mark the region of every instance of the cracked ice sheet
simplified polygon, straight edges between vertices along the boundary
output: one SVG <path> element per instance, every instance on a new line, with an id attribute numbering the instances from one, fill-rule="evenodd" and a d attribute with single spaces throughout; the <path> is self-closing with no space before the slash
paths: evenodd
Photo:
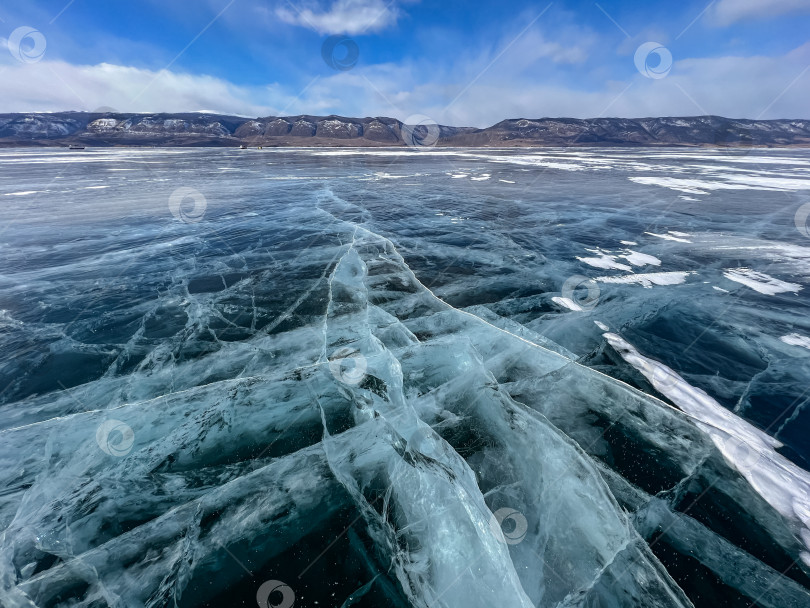
<path id="1" fill-rule="evenodd" d="M 404 542 L 422 549 L 393 555 L 398 580 L 414 602 L 452 606 L 467 606 L 480 602 L 526 607 L 532 605 L 522 588 L 503 544 L 488 530 L 490 515 L 471 470 L 455 451 L 440 442 L 421 421 L 404 395 L 400 362 L 371 331 L 370 315 L 365 278 L 369 269 L 357 250 L 386 248 L 387 243 L 375 243 L 367 231 L 356 229 L 349 249 L 339 261 L 329 281 L 329 301 L 325 323 L 325 353 L 351 345 L 363 360 L 366 379 L 374 379 L 377 390 L 370 393 L 352 378 L 344 379 L 343 390 L 352 394 L 358 406 L 354 411 L 355 422 L 373 425 L 362 444 L 362 455 L 355 455 L 357 443 L 342 435 L 331 437 L 329 418 L 323 413 L 325 434 L 324 448 L 331 469 L 362 510 L 370 527 L 393 542 Z M 433 456 L 428 459 L 407 449 L 408 440 L 418 436 Z M 386 493 L 391 522 L 387 523 L 385 510 L 369 498 L 375 490 Z M 401 335 L 407 341 L 411 336 L 404 331 Z"/>
<path id="2" fill-rule="evenodd" d="M 490 388 L 495 380 L 483 365 L 482 356 L 507 363 L 516 354 L 531 349 L 547 360 L 535 369 L 564 366 L 568 360 L 531 342 L 489 324 L 472 315 L 461 313 L 440 301 L 417 282 L 391 244 L 370 233 L 358 248 L 368 248 L 370 285 L 383 288 L 406 273 L 412 295 L 383 303 L 383 307 L 406 324 L 411 335 L 436 335 L 441 341 L 438 347 L 411 341 L 410 347 L 397 339 L 393 344 L 403 380 L 413 379 L 420 394 L 433 387 L 415 406 L 422 410 L 421 402 L 455 415 L 440 425 L 443 433 L 478 432 L 490 429 L 489 449 L 476 455 L 478 481 L 491 489 L 486 496 L 526 514 L 528 531 L 525 539 L 514 550 L 518 564 L 526 562 L 527 568 L 517 567 L 517 572 L 543 572 L 541 577 L 521 576 L 522 585 L 534 602 L 548 603 L 570 596 L 606 593 L 592 589 L 601 576 L 609 577 L 614 567 L 629 573 L 621 587 L 632 588 L 646 578 L 649 595 L 662 605 L 680 605 L 684 600 L 635 536 L 615 505 L 593 469 L 571 443 L 535 415 Z M 451 345 L 459 331 L 465 334 L 475 349 L 466 353 Z M 595 563 L 582 559 L 581 547 L 591 545 Z M 550 495 L 541 479 L 557 479 L 560 483 Z M 448 365 L 427 376 L 425 372 L 446 359 Z M 340 344 L 353 340 L 354 331 L 341 334 Z M 358 277 L 364 270 L 358 264 L 346 277 Z M 348 328 L 365 327 L 355 318 L 344 327 Z M 354 298 L 362 289 L 340 289 Z M 386 384 L 400 386 L 398 373 Z M 404 435 L 419 430 L 405 426 Z M 543 444 L 543 453 L 531 447 Z M 377 359 L 373 353 L 366 358 L 370 361 Z M 534 518 L 541 512 L 542 524 Z"/>
<path id="3" fill-rule="evenodd" d="M 40 481 L 14 495 L 21 508 L 8 504 L 5 514 L 15 513 L 3 554 L 23 566 L 24 580 L 4 592 L 9 599 L 25 594 L 46 601 L 82 580 L 72 567 L 55 566 L 33 576 L 43 552 L 60 554 L 69 563 L 93 565 L 97 574 L 84 598 L 135 596 L 154 607 L 183 591 L 184 581 L 204 575 L 222 546 L 234 548 L 253 529 L 229 525 L 231 508 L 237 518 L 257 509 L 234 499 L 229 487 L 250 494 L 257 477 L 237 467 L 210 471 L 223 485 L 195 487 L 182 474 L 184 468 L 210 458 L 213 467 L 237 454 L 231 438 L 251 433 L 258 437 L 293 420 L 301 440 L 314 434 L 299 432 L 321 421 L 325 440 L 311 446 L 286 443 L 280 462 L 302 468 L 303 477 L 287 477 L 304 494 L 299 500 L 315 505 L 337 482 L 360 510 L 379 551 L 394 563 L 394 575 L 414 605 L 471 606 L 526 606 L 577 597 L 608 597 L 618 589 L 644 596 L 657 605 L 688 606 L 688 602 L 638 537 L 583 454 L 537 414 L 492 390 L 493 377 L 482 365 L 481 356 L 507 363 L 510 353 L 533 348 L 545 362 L 534 368 L 554 370 L 570 360 L 440 302 L 417 283 L 389 242 L 358 230 L 329 278 L 329 300 L 322 330 L 325 340 L 316 364 L 282 382 L 245 378 L 232 385 L 232 399 L 216 399 L 225 387 L 218 382 L 150 402 L 123 406 L 111 414 L 132 424 L 136 443 L 121 461 L 101 458 L 90 430 L 108 414 L 89 412 L 6 431 L 4 446 L 29 444 L 31 457 L 24 473 L 36 481 L 45 444 L 56 458 L 58 484 Z M 149 511 L 155 519 L 117 537 L 103 531 L 124 514 L 120 509 L 96 508 L 89 517 L 82 514 L 91 495 L 100 506 L 113 503 L 117 492 L 131 492 L 142 518 Z M 327 357 L 332 348 L 350 343 L 367 361 L 365 381 L 355 384 L 334 379 Z M 527 517 L 526 538 L 514 549 L 492 530 L 492 510 L 504 504 L 517 509 Z M 420 415 L 433 423 L 441 412 L 439 430 L 455 442 L 454 433 L 489 429 L 488 447 L 468 457 L 477 471 L 422 421 Z M 121 576 L 121 560 L 134 560 L 145 546 L 162 547 L 164 557 L 138 566 L 143 586 L 136 596 Z M 170 474 L 163 483 L 187 490 L 170 492 L 134 481 L 156 466 Z M 407 387 L 402 377 L 433 369 L 438 361 L 446 361 L 445 377 L 431 376 Z M 302 372 L 316 398 L 296 390 L 297 401 L 288 400 Z M 405 315 L 404 322 L 368 303 L 369 288 L 388 310 Z M 323 481 L 305 478 L 312 467 L 305 458 L 326 458 L 317 468 Z M 4 467 L 19 489 L 30 484 L 14 466 Z M 220 513 L 214 538 L 201 522 L 212 512 Z M 459 334 L 472 338 L 473 348 L 466 353 L 454 346 Z M 58 522 L 69 512 L 74 523 L 68 532 Z M 75 486 L 76 477 L 97 479 L 94 484 Z M 15 569 L 7 561 L 2 573 L 7 582 Z M 422 345 L 426 331 L 436 334 L 432 345 Z M 544 480 L 559 479 L 559 487 L 545 489 Z M 256 403 L 279 405 L 251 412 Z M 36 539 L 25 535 L 24 530 L 39 529 Z M 193 570 L 181 565 L 192 555 Z M 622 583 L 614 589 L 607 581 L 614 578 Z M 53 512 L 54 499 L 66 506 Z M 333 511 L 324 508 L 318 523 Z M 389 288 L 398 282 L 398 298 Z"/>
<path id="4" fill-rule="evenodd" d="M 469 546 L 475 536 L 463 534 L 464 544 L 447 542 L 445 548 L 419 542 L 422 534 L 435 534 L 429 526 L 457 525 L 458 505 L 453 498 L 460 488 L 473 493 L 468 474 L 457 477 L 463 482 L 456 486 L 443 484 L 444 466 L 463 466 L 449 450 L 459 455 L 476 477 L 475 482 L 489 512 L 497 512 L 501 507 L 517 508 L 526 513 L 528 527 L 526 536 L 520 543 L 505 547 L 524 592 L 532 601 L 537 597 L 551 605 L 660 605 L 656 594 L 674 586 L 653 559 L 645 557 L 637 562 L 646 564 L 610 585 L 628 553 L 644 554 L 631 528 L 617 537 L 630 540 L 627 551 L 612 554 L 617 509 L 598 478 L 621 473 L 639 483 L 643 483 L 621 468 L 621 459 L 632 460 L 648 451 L 655 455 L 655 461 L 632 466 L 637 472 L 649 468 L 654 482 L 666 474 L 667 484 L 649 491 L 653 494 L 668 489 L 671 495 L 700 482 L 701 470 L 712 479 L 739 518 L 736 533 L 744 539 L 730 538 L 758 554 L 759 545 L 748 535 L 749 529 L 769 520 L 768 529 L 777 532 L 784 519 L 760 499 L 767 510 L 750 507 L 760 496 L 728 465 L 711 442 L 684 415 L 664 407 L 660 402 L 574 363 L 578 355 L 540 339 L 542 325 L 522 326 L 521 321 L 547 315 L 557 325 L 563 315 L 569 320 L 592 320 L 595 315 L 563 314 L 552 303 L 551 295 L 559 292 L 559 285 L 550 280 L 523 300 L 460 304 L 461 312 L 448 307 L 423 292 L 390 246 L 370 235 L 361 238 L 355 251 L 368 272 L 362 281 L 367 290 L 366 303 L 349 302 L 345 309 L 347 323 L 342 324 L 336 306 L 331 307 L 329 326 L 324 334 L 329 282 L 336 263 L 349 249 L 357 222 L 368 228 L 383 215 L 322 195 L 295 208 L 288 217 L 278 217 L 275 207 L 252 208 L 249 223 L 259 223 L 255 209 L 270 218 L 272 229 L 245 233 L 255 254 L 234 246 L 239 256 L 212 256 L 206 241 L 189 230 L 190 238 L 174 239 L 169 247 L 161 247 L 152 261 L 141 258 L 138 244 L 103 260 L 114 270 L 129 260 L 161 277 L 165 266 L 179 266 L 171 281 L 154 281 L 163 305 L 152 308 L 148 302 L 135 309 L 137 319 L 145 318 L 143 340 L 128 343 L 121 358 L 104 377 L 73 388 L 32 395 L 5 408 L 3 423 L 15 429 L 3 434 L 3 442 L 10 437 L 2 470 L 14 478 L 3 479 L 14 490 L 0 499 L 0 512 L 18 520 L 7 532 L 0 554 L 17 556 L 3 573 L 26 578 L 16 589 L 38 588 L 46 594 L 49 583 L 68 570 L 53 562 L 66 548 L 89 555 L 103 545 L 112 557 L 111 567 L 98 567 L 110 594 L 138 583 L 148 588 L 145 595 L 131 594 L 137 600 L 154 594 L 154 604 L 164 606 L 166 594 L 183 591 L 180 607 L 221 583 L 224 588 L 245 575 L 231 557 L 210 542 L 208 528 L 229 501 L 213 501 L 202 512 L 201 518 L 182 510 L 185 524 L 172 529 L 190 531 L 179 544 L 176 539 L 153 545 L 160 548 L 152 571 L 149 563 L 137 561 L 149 551 L 126 551 L 126 543 L 137 541 L 137 549 L 151 544 L 137 539 L 150 537 L 155 531 L 144 519 L 159 518 L 156 528 L 173 524 L 162 516 L 189 503 L 196 509 L 200 498 L 220 488 L 245 478 L 243 490 L 276 501 L 275 488 L 288 489 L 277 476 L 250 476 L 251 470 L 262 470 L 273 462 L 287 461 L 291 467 L 311 468 L 312 476 L 291 473 L 289 477 L 309 491 L 299 495 L 318 505 L 321 488 L 335 499 L 334 508 L 324 503 L 323 518 L 309 518 L 318 508 L 292 505 L 304 515 L 299 519 L 293 513 L 276 526 L 271 523 L 245 528 L 244 535 L 217 530 L 215 537 L 253 571 L 254 564 L 238 547 L 252 538 L 263 552 L 274 535 L 280 535 L 279 544 L 287 545 L 282 529 L 289 525 L 325 535 L 321 543 L 307 546 L 293 539 L 290 551 L 319 553 L 362 512 L 357 504 L 392 505 L 397 520 L 386 519 L 390 527 L 380 524 L 381 514 L 363 510 L 364 516 L 345 536 L 356 533 L 381 556 L 377 559 L 385 571 L 395 558 L 402 578 L 380 576 L 366 598 L 379 605 L 389 605 L 389 597 L 373 596 L 380 581 L 401 589 L 410 588 L 412 580 L 420 581 L 407 602 L 392 606 L 421 605 L 420 584 L 437 596 L 443 591 L 431 582 L 440 580 L 444 570 L 432 568 L 454 564 L 440 553 Z M 575 270 L 558 261 L 571 260 L 585 247 L 604 242 L 605 230 L 600 230 L 598 239 L 583 245 L 577 237 L 584 223 L 576 222 L 576 233 L 564 232 L 562 240 L 568 239 L 577 245 L 565 249 L 563 255 L 543 243 L 543 257 L 526 255 L 529 232 L 522 235 L 522 244 L 512 249 L 509 240 L 515 233 L 487 243 L 486 251 L 465 250 L 463 227 L 480 231 L 481 214 L 475 214 L 475 199 L 464 199 L 464 209 L 448 207 L 447 217 L 472 217 L 469 222 L 454 225 L 448 239 L 454 244 L 453 257 L 461 253 L 473 263 L 470 280 L 461 280 L 456 294 L 468 290 L 486 292 L 490 277 L 480 275 L 489 263 L 494 269 L 526 267 L 527 273 L 514 275 L 524 284 L 569 275 Z M 135 429 L 135 441 L 131 453 L 106 473 L 79 461 L 96 457 L 112 461 L 95 446 L 94 432 L 102 418 L 85 410 L 99 410 L 111 406 L 116 408 L 108 414 L 124 416 Z M 353 347 L 368 353 L 368 369 L 375 377 L 348 386 L 335 379 L 326 360 L 344 337 Z M 654 318 L 659 304 L 653 297 L 657 290 L 627 290 L 632 297 L 620 302 L 625 314 L 618 314 L 607 298 L 600 305 L 598 318 L 613 327 L 624 329 L 638 313 Z M 422 495 L 423 479 L 431 493 L 453 515 L 444 522 L 427 522 L 423 531 L 412 522 L 424 505 L 406 504 Z M 355 223 L 337 223 L 313 246 L 309 242 L 318 235 L 309 232 L 298 238 L 285 232 L 284 227 L 288 223 L 314 224 L 319 229 L 328 224 L 315 208 L 316 203 Z M 49 306 L 61 296 L 58 276 L 83 272 L 80 264 L 23 278 L 36 278 L 31 290 L 49 289 Z M 427 247 L 437 234 L 408 217 L 399 226 L 389 222 L 386 234 L 417 234 L 410 244 Z M 104 326 L 93 320 L 82 325 L 82 335 L 71 335 L 79 344 L 62 341 L 57 350 L 64 354 L 72 348 L 101 351 L 112 347 L 88 345 L 86 336 L 100 335 Z M 770 340 L 794 330 L 807 334 L 800 320 L 773 308 L 768 312 L 781 323 L 768 331 Z M 710 531 L 688 530 L 698 547 L 727 532 L 725 527 L 709 520 Z M 736 564 L 735 553 L 721 553 L 707 566 L 736 589 L 722 562 Z M 160 336 L 172 318 L 166 311 L 187 310 L 190 322 L 180 321 L 180 335 Z M 777 579 L 758 579 L 759 571 L 753 570 L 744 593 L 753 602 L 760 591 Z M 669 220 L 661 225 L 685 232 L 669 232 L 666 236 L 697 240 L 695 226 Z M 255 512 L 267 523 L 283 512 L 252 501 L 240 516 Z M 269 312 L 261 303 L 269 297 L 288 295 L 277 307 L 281 323 L 261 321 Z M 0 319 L 4 330 L 15 332 L 26 330 L 18 306 L 14 313 Z M 620 231 L 615 236 L 647 247 L 654 239 L 643 236 L 645 225 L 635 231 Z M 27 549 L 23 541 L 29 525 L 41 528 L 40 549 Z M 139 358 L 143 342 L 148 345 L 148 354 L 127 381 L 127 358 Z M 767 543 L 782 546 L 792 559 L 798 556 L 789 540 L 775 532 Z M 228 277 L 228 269 L 238 263 L 240 268 L 263 269 L 248 278 Z M 344 524 L 329 537 L 314 523 L 323 519 Z M 69 261 L 71 249 L 57 246 L 56 254 L 45 249 L 34 253 L 34 258 L 57 255 Z M 768 592 L 776 595 L 771 604 L 778 608 L 794 606 L 779 595 L 782 586 L 777 584 Z M 353 562 L 356 554 L 339 544 L 332 548 L 343 562 Z M 706 294 L 698 281 L 692 281 L 675 294 Z M 79 594 L 85 581 L 74 574 L 65 594 Z M 403 402 L 390 397 L 399 391 L 396 381 L 396 360 L 402 371 Z M 343 484 L 372 490 L 372 494 L 356 500 Z M 655 596 L 644 596 L 642 580 L 657 580 Z M 265 233 L 279 231 L 286 245 L 276 249 Z M 395 411 L 410 412 L 410 407 L 431 432 L 409 416 L 394 419 Z M 374 447 L 368 459 L 354 465 L 353 455 L 364 456 L 363 445 Z M 357 284 L 336 275 L 333 285 L 343 282 L 350 292 L 357 292 Z M 239 529 L 239 517 L 226 515 L 222 523 L 230 528 Z M 385 420 L 371 425 L 354 417 L 360 413 Z M 88 603 L 98 599 L 102 588 L 93 581 Z M 328 461 L 323 447 L 333 439 L 337 450 Z M 569 529 L 584 541 L 564 542 L 563 531 Z M 105 276 L 103 267 L 84 267 L 89 276 Z M 548 485 L 548 477 L 560 477 L 563 493 Z M 801 353 L 798 348 L 778 345 L 798 361 Z M 576 502 L 578 491 L 595 500 L 583 506 Z M 260 254 L 268 250 L 277 260 L 298 262 L 280 265 Z M 272 563 L 274 569 L 293 556 L 288 551 Z M 131 302 L 127 291 L 118 310 L 124 313 Z M 441 465 L 438 476 L 421 467 L 435 466 L 428 458 Z M 237 324 L 246 330 L 235 342 L 231 340 Z M 377 575 L 374 571 L 351 588 L 351 592 Z M 668 261 L 672 250 L 650 249 Z M 453 187 L 465 189 L 470 180 L 454 180 Z M 327 552 L 322 559 L 339 568 L 333 555 Z M 453 587 L 436 602 L 452 601 Z M 748 259 L 736 263 L 758 269 L 763 268 Z M 118 248 L 102 240 L 104 251 L 116 252 Z M 523 316 L 518 319 L 509 308 L 520 306 Z M 576 552 L 576 546 L 594 547 L 594 552 Z M 187 556 L 196 557 L 192 567 L 183 567 Z M 239 196 L 230 192 L 228 200 L 239 206 Z M 240 310 L 249 311 L 243 323 L 236 318 Z M 416 257 L 413 248 L 405 246 L 406 258 Z M 558 357 L 531 345 L 543 346 L 563 356 Z M 257 458 L 257 452 L 271 444 L 268 454 Z M 345 520 L 334 514 L 347 510 L 352 514 Z M 539 472 L 529 472 L 522 483 L 522 466 Z M 594 513 L 605 511 L 605 522 L 595 519 Z M 600 572 L 600 565 L 613 555 L 613 561 Z M 14 191 L 32 189 L 28 184 L 18 184 Z M 422 266 L 416 275 L 434 276 Z M 402 473 L 402 481 L 390 479 L 390 473 Z M 77 475 L 98 483 L 76 482 Z M 771 273 L 780 277 L 793 276 L 780 270 Z M 52 423 L 32 424 L 55 417 L 61 417 Z M 539 516 L 533 509 L 536 503 L 544 506 Z M 120 530 L 121 523 L 135 527 L 130 531 Z M 505 317 L 484 312 L 488 306 Z M 326 427 L 332 439 L 321 441 Z M 480 504 L 480 498 L 471 495 L 470 504 Z M 681 247 L 674 241 L 656 246 Z M 357 262 L 346 257 L 346 270 Z M 531 455 L 524 465 L 520 451 Z M 413 429 L 418 436 L 400 438 Z M 475 186 L 485 189 L 492 182 L 481 182 Z M 739 326 L 762 327 L 753 321 Z M 532 203 L 532 213 L 540 213 L 540 207 Z M 530 549 L 542 555 L 543 561 L 532 555 Z M 333 335 L 326 349 L 325 334 Z M 618 242 L 611 231 L 608 243 Z M 26 454 L 25 463 L 13 454 Z M 329 464 L 341 473 L 340 482 Z M 352 456 L 344 456 L 344 448 L 353 451 Z M 394 355 L 392 360 L 377 342 Z M 600 465 L 594 479 L 593 463 Z M 424 210 L 415 201 L 417 215 Z M 83 284 L 91 295 L 92 283 Z M 82 450 L 81 441 L 94 451 Z M 557 226 L 558 218 L 551 217 L 551 225 Z M 710 517 L 715 503 L 705 510 Z M 217 579 L 226 570 L 228 579 Z M 671 307 L 685 308 L 685 301 Z M 409 450 L 396 447 L 407 442 Z M 70 565 L 80 566 L 78 557 Z M 114 561 L 119 553 L 126 559 Z M 193 261 L 198 275 L 187 261 Z M 516 446 L 509 446 L 513 434 Z M 41 409 L 32 413 L 32 404 Z M 296 187 L 304 187 L 305 177 Z M 586 510 L 580 518 L 578 508 Z M 229 381 L 239 378 L 244 384 Z M 163 434 L 167 442 L 158 441 Z"/>

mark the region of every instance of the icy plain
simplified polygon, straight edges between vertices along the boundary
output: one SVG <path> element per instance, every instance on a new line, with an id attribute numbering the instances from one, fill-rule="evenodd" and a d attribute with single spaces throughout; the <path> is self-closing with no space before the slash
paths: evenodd
<path id="1" fill-rule="evenodd" d="M 618 608 L 747 606 L 810 607 L 810 396 L 810 299 L 810 153 L 799 151 L 340 149 L 250 150 L 90 150 L 84 151 L 0 150 L 0 590 L 0 606 L 14 608 L 321 606 Z"/>

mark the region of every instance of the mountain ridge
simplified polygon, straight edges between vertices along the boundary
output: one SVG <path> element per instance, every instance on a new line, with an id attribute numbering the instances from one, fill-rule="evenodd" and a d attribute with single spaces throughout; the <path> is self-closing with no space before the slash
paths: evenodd
<path id="1" fill-rule="evenodd" d="M 624 118 L 522 118 L 506 119 L 486 128 L 445 126 L 427 122 L 414 126 L 389 117 L 354 118 L 335 115 L 324 116 L 308 115 L 248 117 L 202 112 L 178 113 L 125 113 L 105 112 L 0 113 L 0 147 L 66 146 L 79 145 L 100 147 L 119 146 L 240 146 L 289 147 L 334 146 L 448 146 L 471 147 L 590 146 L 779 147 L 810 147 L 810 119 L 775 119 L 771 120 L 733 119 L 715 116 Z"/>

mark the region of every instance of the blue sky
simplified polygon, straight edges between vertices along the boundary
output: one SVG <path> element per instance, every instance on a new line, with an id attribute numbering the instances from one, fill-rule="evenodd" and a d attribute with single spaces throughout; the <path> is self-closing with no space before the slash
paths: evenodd
<path id="1" fill-rule="evenodd" d="M 123 111 L 216 111 L 250 116 L 306 113 L 406 117 L 420 114 L 445 124 L 487 126 L 505 118 L 556 116 L 590 117 L 717 114 L 750 118 L 810 118 L 810 0 L 731 0 L 667 2 L 564 1 L 358 0 L 146 0 L 125 3 L 107 0 L 41 0 L 0 6 L 0 111 L 92 110 L 104 106 Z M 322 55 L 323 42 L 332 35 L 348 36 L 359 52 L 355 65 L 346 71 L 331 68 Z M 637 57 L 639 47 L 659 49 L 650 55 Z"/>

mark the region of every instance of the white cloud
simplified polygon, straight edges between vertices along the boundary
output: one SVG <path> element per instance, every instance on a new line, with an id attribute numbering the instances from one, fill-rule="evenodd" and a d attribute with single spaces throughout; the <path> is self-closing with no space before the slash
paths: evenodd
<path id="1" fill-rule="evenodd" d="M 203 110 L 254 116 L 273 112 L 268 106 L 254 103 L 250 99 L 272 96 L 272 91 L 248 89 L 211 76 L 186 74 L 163 70 L 159 72 L 105 63 L 91 66 L 75 65 L 47 59 L 33 64 L 6 63 L 0 67 L 0 106 L 4 112 L 56 111 L 73 109 L 92 110 L 102 106 L 112 107 L 122 112 L 190 111 Z"/>
<path id="2" fill-rule="evenodd" d="M 296 112 L 340 113 L 351 116 L 382 115 L 403 118 L 413 114 L 424 114 L 443 124 L 462 126 L 489 126 L 505 118 L 576 117 L 618 116 L 622 117 L 677 116 L 712 114 L 738 118 L 808 118 L 806 99 L 810 96 L 810 70 L 803 71 L 810 62 L 809 43 L 781 57 L 734 57 L 677 59 L 669 75 L 659 81 L 646 78 L 637 73 L 623 81 L 605 81 L 598 87 L 593 87 L 593 77 L 582 77 L 589 86 L 564 85 L 553 79 L 515 73 L 499 61 L 454 103 L 449 105 L 477 73 L 468 66 L 456 66 L 455 70 L 429 72 L 417 66 L 388 64 L 364 67 L 317 81 L 290 110 Z"/>
<path id="3" fill-rule="evenodd" d="M 46 60 L 31 65 L 6 61 L 0 68 L 0 112 L 90 110 L 107 105 L 123 112 L 189 111 L 206 110 L 250 116 L 336 113 L 351 116 L 389 116 L 401 119 L 421 113 L 443 124 L 486 127 L 506 118 L 556 116 L 579 117 L 614 116 L 629 117 L 694 115 L 707 113 L 739 118 L 808 118 L 806 99 L 810 97 L 810 42 L 783 56 L 696 58 L 677 59 L 668 77 L 652 81 L 635 72 L 625 80 L 608 80 L 591 72 L 590 60 L 572 67 L 582 76 L 567 82 L 557 77 L 556 46 L 535 47 L 541 72 L 534 71 L 522 61 L 522 48 L 502 56 L 468 88 L 494 55 L 484 53 L 430 69 L 419 63 L 383 64 L 364 66 L 311 81 L 305 91 L 289 86 L 242 87 L 214 77 L 165 71 L 159 72 L 108 64 L 81 66 Z M 629 69 L 633 69 L 631 56 L 627 59 Z"/>
<path id="4" fill-rule="evenodd" d="M 484 127 L 511 117 L 537 118 L 547 116 L 587 117 L 608 116 L 632 117 L 712 114 L 741 118 L 809 118 L 806 101 L 810 94 L 810 42 L 783 56 L 695 58 L 676 58 L 669 76 L 659 80 L 645 78 L 634 70 L 632 56 L 626 59 L 632 75 L 622 80 L 610 80 L 589 60 L 572 68 L 578 77 L 574 78 L 567 67 L 561 76 L 559 65 L 555 65 L 553 46 L 531 58 L 532 62 L 524 63 L 524 50 L 518 45 L 475 80 L 496 53 L 461 59 L 450 65 L 392 64 L 360 66 L 351 71 L 319 80 L 290 109 L 293 113 L 318 112 L 360 116 L 383 115 L 403 118 L 413 114 L 424 114 L 443 124 Z"/>
<path id="5" fill-rule="evenodd" d="M 335 0 L 327 9 L 320 5 L 303 5 L 294 0 L 286 6 L 279 7 L 276 11 L 278 18 L 287 23 L 310 28 L 322 34 L 344 34 L 353 35 L 382 30 L 396 23 L 398 16 L 398 12 L 393 3 L 382 0 Z"/>
<path id="6" fill-rule="evenodd" d="M 772 18 L 788 14 L 805 13 L 810 13 L 810 2 L 806 0 L 719 0 L 712 9 L 711 14 L 712 19 L 717 25 L 726 26 L 743 20 Z"/>
<path id="7" fill-rule="evenodd" d="M 588 58 L 590 53 L 596 44 L 596 39 L 593 35 L 579 31 L 567 33 L 564 37 L 558 35 L 557 39 L 552 39 L 538 29 L 531 29 L 511 43 L 509 38 L 505 38 L 495 48 L 502 49 L 511 44 L 503 57 L 503 64 L 499 64 L 499 68 L 493 67 L 493 69 L 506 69 L 513 73 L 526 70 L 541 63 L 568 64 L 577 64 L 584 63 Z M 487 57 L 487 63 L 492 60 Z M 479 67 L 484 69 L 485 64 Z"/>

